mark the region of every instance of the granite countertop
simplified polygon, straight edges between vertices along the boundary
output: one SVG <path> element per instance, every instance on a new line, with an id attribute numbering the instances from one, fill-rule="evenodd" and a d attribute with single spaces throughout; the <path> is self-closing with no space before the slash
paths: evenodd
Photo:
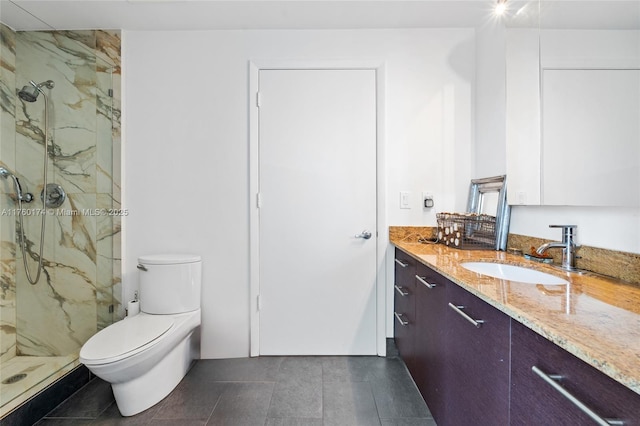
<path id="1" fill-rule="evenodd" d="M 458 250 L 439 244 L 425 244 L 391 239 L 391 243 L 462 287 L 632 390 L 640 395 L 640 287 L 632 284 L 591 273 L 579 274 L 565 272 L 553 266 L 527 260 L 520 256 L 489 250 Z M 528 267 L 555 275 L 569 281 L 569 285 L 539 285 L 503 280 L 475 273 L 462 267 L 460 263 L 469 261 L 498 262 Z"/>

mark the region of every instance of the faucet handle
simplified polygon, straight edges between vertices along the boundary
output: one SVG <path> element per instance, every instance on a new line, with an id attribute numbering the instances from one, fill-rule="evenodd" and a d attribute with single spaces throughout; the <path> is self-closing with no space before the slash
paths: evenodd
<path id="1" fill-rule="evenodd" d="M 575 230 L 577 227 L 577 225 L 549 225 L 550 228 L 562 228 L 562 242 L 566 244 L 568 243 L 573 244 L 574 244 Z"/>

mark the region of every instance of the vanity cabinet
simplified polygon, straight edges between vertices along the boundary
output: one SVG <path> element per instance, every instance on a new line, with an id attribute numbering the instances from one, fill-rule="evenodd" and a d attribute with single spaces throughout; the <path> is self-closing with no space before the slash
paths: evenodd
<path id="1" fill-rule="evenodd" d="M 552 386 L 548 381 L 561 384 L 562 388 L 604 421 L 613 419 L 622 421 L 625 426 L 640 425 L 640 396 L 543 337 L 512 319 L 511 386 L 511 425 L 543 424 L 548 425 L 565 425 L 569 424 L 582 425 L 598 424 L 566 396 Z M 547 381 L 542 377 L 543 373 L 548 377 Z"/>
<path id="2" fill-rule="evenodd" d="M 412 296 L 401 296 L 397 290 L 395 297 L 396 315 L 401 311 L 406 300 L 412 300 L 411 310 L 403 311 L 402 317 L 410 324 L 400 325 L 396 317 L 396 341 L 399 351 L 437 423 L 441 425 L 479 425 L 508 424 L 509 392 L 509 317 L 419 262 L 414 268 L 414 283 L 405 287 L 405 293 L 410 292 Z M 396 273 L 406 273 L 406 268 L 400 269 L 397 265 Z M 397 275 L 396 286 L 403 280 Z M 396 259 L 402 260 L 398 250 Z M 413 311 L 413 315 L 403 313 Z"/>
<path id="3" fill-rule="evenodd" d="M 416 372 L 414 370 L 415 332 L 415 313 L 416 309 L 415 296 L 415 286 L 416 260 L 402 251 L 396 249 L 394 262 L 395 266 L 394 289 L 394 330 L 395 342 L 401 357 L 404 361 L 412 375 Z"/>
<path id="4" fill-rule="evenodd" d="M 483 425 L 563 425 L 622 424 L 626 426 L 640 426 L 640 395 L 632 391 L 446 278 L 442 275 L 397 249 L 395 310 L 404 325 L 396 319 L 396 341 L 399 351 L 431 412 L 438 426 Z M 593 416 L 587 414 L 571 401 L 572 397 L 592 411 Z M 608 420 L 621 420 L 622 423 L 606 423 Z M 559 383 L 563 389 L 558 389 L 551 383 Z M 601 417 L 599 424 L 593 417 Z"/>

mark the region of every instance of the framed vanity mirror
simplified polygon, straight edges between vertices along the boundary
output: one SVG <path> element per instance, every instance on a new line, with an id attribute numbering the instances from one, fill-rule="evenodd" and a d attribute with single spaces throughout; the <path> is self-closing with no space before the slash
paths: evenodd
<path id="1" fill-rule="evenodd" d="M 510 217 L 510 207 L 507 201 L 507 194 L 506 175 L 471 180 L 469 195 L 467 206 L 467 213 L 472 213 L 480 215 L 484 214 L 496 217 L 495 229 L 496 233 L 496 250 L 506 250 L 507 241 Z"/>

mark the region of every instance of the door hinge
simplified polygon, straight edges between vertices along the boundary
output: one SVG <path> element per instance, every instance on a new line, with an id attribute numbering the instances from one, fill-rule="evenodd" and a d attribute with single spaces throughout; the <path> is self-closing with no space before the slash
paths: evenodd
<path id="1" fill-rule="evenodd" d="M 262 98 L 261 93 L 262 92 L 256 92 L 256 107 L 261 107 Z"/>
<path id="2" fill-rule="evenodd" d="M 113 89 L 108 89 L 108 93 L 107 93 L 109 97 L 113 97 Z"/>
<path id="3" fill-rule="evenodd" d="M 261 300 L 260 295 L 257 295 L 257 311 L 260 311 L 261 309 Z"/>
<path id="4" fill-rule="evenodd" d="M 261 193 L 257 193 L 256 196 L 256 206 L 259 210 L 261 208 L 262 204 L 262 202 Z"/>
<path id="5" fill-rule="evenodd" d="M 112 304 L 108 306 L 108 311 L 109 313 L 113 313 L 114 311 L 114 305 Z"/>

